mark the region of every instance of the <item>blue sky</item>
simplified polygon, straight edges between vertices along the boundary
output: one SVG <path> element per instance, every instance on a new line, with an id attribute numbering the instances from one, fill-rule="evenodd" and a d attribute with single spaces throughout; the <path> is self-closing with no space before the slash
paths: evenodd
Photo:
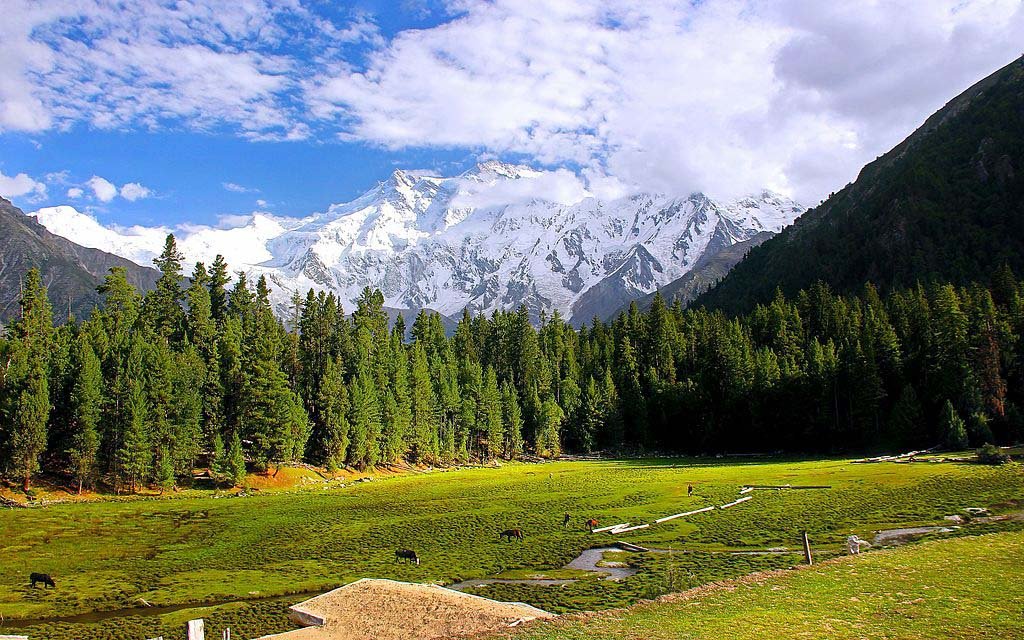
<path id="1" fill-rule="evenodd" d="M 595 196 L 613 197 L 641 190 L 731 197 L 768 187 L 811 204 L 852 179 L 861 165 L 893 146 L 950 97 L 1018 56 L 1024 36 L 1024 9 L 1018 0 L 919 0 L 831 3 L 791 0 L 710 0 L 691 4 L 658 0 L 566 0 L 542 5 L 518 0 L 474 0 L 334 3 L 293 0 L 118 2 L 105 0 L 7 0 L 0 28 L 0 192 L 26 210 L 68 203 L 108 224 L 215 224 L 220 217 L 262 210 L 296 217 L 351 199 L 399 166 L 456 174 L 484 158 L 496 157 L 549 168 L 568 167 Z"/>

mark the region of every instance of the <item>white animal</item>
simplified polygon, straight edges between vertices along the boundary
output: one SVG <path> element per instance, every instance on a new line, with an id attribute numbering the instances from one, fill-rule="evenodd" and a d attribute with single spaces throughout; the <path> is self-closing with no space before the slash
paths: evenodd
<path id="1" fill-rule="evenodd" d="M 849 554 L 859 554 L 862 546 L 870 546 L 869 542 L 859 539 L 857 535 L 852 535 L 847 538 L 847 548 Z"/>

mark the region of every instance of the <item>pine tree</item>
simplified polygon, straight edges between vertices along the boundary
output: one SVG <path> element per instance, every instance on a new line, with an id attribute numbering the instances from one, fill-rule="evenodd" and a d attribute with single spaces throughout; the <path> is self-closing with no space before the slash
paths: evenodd
<path id="1" fill-rule="evenodd" d="M 322 430 L 316 443 L 313 459 L 319 461 L 332 471 L 344 465 L 348 453 L 350 432 L 348 416 L 350 410 L 348 394 L 342 373 L 342 365 L 338 359 L 330 359 L 327 364 L 320 390 L 319 406 L 322 423 Z"/>
<path id="2" fill-rule="evenodd" d="M 960 450 L 968 447 L 968 438 L 965 425 L 963 421 L 957 413 L 951 401 L 946 400 L 940 415 L 940 432 L 944 447 L 951 450 Z"/>
<path id="3" fill-rule="evenodd" d="M 39 470 L 39 462 L 47 443 L 47 425 L 51 409 L 48 379 L 48 366 L 53 333 L 52 311 L 38 269 L 33 268 L 28 271 L 23 282 L 20 300 L 20 317 L 10 328 L 20 358 L 11 369 L 8 380 L 13 406 L 8 412 L 10 420 L 8 438 L 10 457 L 26 492 L 30 489 L 32 476 Z"/>
<path id="4" fill-rule="evenodd" d="M 506 460 L 511 460 L 523 455 L 523 421 L 516 391 L 510 381 L 506 381 L 502 386 L 502 402 L 504 429 L 504 437 L 502 454 Z"/>
<path id="5" fill-rule="evenodd" d="M 485 453 L 487 458 L 491 459 L 501 455 L 504 444 L 504 431 L 501 397 L 497 382 L 497 377 L 493 368 L 488 367 L 484 378 L 484 382 L 480 397 L 480 405 L 478 409 L 480 413 L 479 421 L 483 426 L 483 433 L 486 443 Z"/>
<path id="6" fill-rule="evenodd" d="M 209 472 L 215 483 L 219 483 L 224 476 L 228 475 L 228 460 L 223 439 L 219 431 L 215 431 L 212 437 L 211 448 L 211 452 L 209 460 Z"/>
<path id="7" fill-rule="evenodd" d="M 182 306 L 183 292 L 181 287 L 183 256 L 178 249 L 174 235 L 170 233 L 166 239 L 163 251 L 153 262 L 161 274 L 157 281 L 154 291 L 147 295 L 145 303 L 152 326 L 158 334 L 175 341 L 181 333 L 184 317 Z"/>
<path id="8" fill-rule="evenodd" d="M 411 370 L 411 395 L 410 399 L 411 413 L 410 431 L 411 435 L 411 455 L 414 460 L 420 462 L 436 462 L 438 458 L 437 453 L 437 405 L 427 362 L 426 350 L 421 341 L 413 344 Z"/>
<path id="9" fill-rule="evenodd" d="M 208 274 L 208 282 L 211 316 L 216 323 L 222 323 L 227 313 L 227 285 L 231 282 L 228 273 L 228 267 L 223 256 L 218 254 L 211 265 Z"/>
<path id="10" fill-rule="evenodd" d="M 232 433 L 232 437 L 227 454 L 227 460 L 226 471 L 234 486 L 241 486 L 245 482 L 246 472 L 246 467 L 244 453 L 241 441 L 238 432 L 236 431 Z"/>
<path id="11" fill-rule="evenodd" d="M 351 439 L 348 451 L 348 463 L 362 470 L 377 464 L 379 451 L 377 440 L 381 430 L 379 405 L 372 376 L 367 368 L 363 368 L 350 384 L 350 415 L 349 419 Z"/>
<path id="12" fill-rule="evenodd" d="M 121 479 L 127 482 L 130 491 L 135 492 L 140 484 L 145 482 L 151 470 L 153 457 L 151 451 L 147 420 L 147 402 L 145 392 L 139 383 L 130 384 L 128 411 L 129 422 L 120 448 L 117 455 Z"/>
<path id="13" fill-rule="evenodd" d="M 102 375 L 99 361 L 84 334 L 80 334 L 75 343 L 73 354 L 74 380 L 70 398 L 71 414 L 72 448 L 69 452 L 73 475 L 78 484 L 78 494 L 82 492 L 83 486 L 92 487 L 97 473 L 99 445 L 99 429 L 103 398 L 102 393 Z"/>

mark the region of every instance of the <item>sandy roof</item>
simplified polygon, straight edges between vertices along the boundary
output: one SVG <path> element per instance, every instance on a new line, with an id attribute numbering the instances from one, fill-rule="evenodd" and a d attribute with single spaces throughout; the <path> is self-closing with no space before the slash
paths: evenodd
<path id="1" fill-rule="evenodd" d="M 405 640 L 451 639 L 468 637 L 490 631 L 497 631 L 523 621 L 555 615 L 523 603 L 505 603 L 463 593 L 435 585 L 410 583 L 381 579 L 362 579 L 293 606 L 292 618 L 301 624 L 312 625 L 302 629 L 265 637 L 259 640 Z"/>

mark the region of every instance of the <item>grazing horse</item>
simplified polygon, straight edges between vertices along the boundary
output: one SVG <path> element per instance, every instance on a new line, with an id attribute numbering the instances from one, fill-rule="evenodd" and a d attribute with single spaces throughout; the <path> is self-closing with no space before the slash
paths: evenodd
<path id="1" fill-rule="evenodd" d="M 522 531 L 519 529 L 510 529 L 504 531 L 499 534 L 499 540 L 503 538 L 507 538 L 508 543 L 513 539 L 517 539 L 523 542 L 524 538 Z"/>
<path id="2" fill-rule="evenodd" d="M 415 551 L 406 549 L 395 550 L 395 562 L 402 560 L 409 562 L 414 562 L 418 566 L 420 565 L 420 561 Z"/>
<path id="3" fill-rule="evenodd" d="M 51 587 L 55 588 L 55 584 L 52 578 L 49 574 L 37 573 L 30 573 L 30 579 L 31 585 L 34 589 L 39 582 L 44 583 L 44 587 Z"/>
<path id="4" fill-rule="evenodd" d="M 592 534 L 599 523 L 597 519 L 592 518 L 587 520 L 585 524 L 589 529 Z"/>

